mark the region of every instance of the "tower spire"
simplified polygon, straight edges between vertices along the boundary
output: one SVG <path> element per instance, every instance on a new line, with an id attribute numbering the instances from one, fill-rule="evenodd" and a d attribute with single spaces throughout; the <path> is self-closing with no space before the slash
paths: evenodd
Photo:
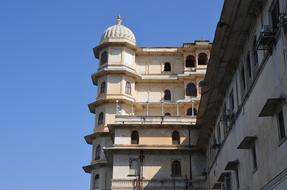
<path id="1" fill-rule="evenodd" d="M 117 17 L 117 23 L 116 21 L 117 25 L 121 25 L 122 23 L 122 18 L 119 14 Z"/>

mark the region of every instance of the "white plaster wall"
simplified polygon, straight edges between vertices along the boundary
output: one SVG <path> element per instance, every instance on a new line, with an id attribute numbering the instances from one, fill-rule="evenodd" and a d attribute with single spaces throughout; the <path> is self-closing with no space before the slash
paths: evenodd
<path id="1" fill-rule="evenodd" d="M 171 65 L 171 72 L 164 74 L 176 74 L 183 73 L 183 56 L 170 56 L 166 55 L 158 56 L 154 55 L 151 55 L 147 56 L 137 56 L 136 58 L 137 72 L 141 74 L 162 74 L 164 69 L 164 64 L 165 62 L 169 62 Z"/>
<path id="2" fill-rule="evenodd" d="M 181 163 L 182 168 L 181 166 L 182 177 L 185 178 L 185 176 L 189 176 L 189 158 L 188 154 L 179 154 L 161 153 L 149 152 L 144 154 L 143 171 L 143 177 L 146 179 L 166 179 L 171 178 L 171 164 L 173 160 L 179 160 Z M 128 176 L 130 171 L 129 168 L 129 163 L 130 159 L 134 159 L 139 157 L 139 153 L 133 153 L 131 152 L 126 154 L 124 153 L 118 154 L 114 154 L 113 163 L 113 179 L 134 179 L 134 177 L 132 177 Z"/>
<path id="3" fill-rule="evenodd" d="M 123 49 L 119 47 L 110 47 L 109 50 L 109 56 L 108 58 L 109 64 L 121 64 L 122 62 L 122 55 Z"/>
<path id="4" fill-rule="evenodd" d="M 253 89 L 227 138 L 214 163 L 209 174 L 210 186 L 214 184 L 224 169 L 228 161 L 239 160 L 239 172 L 240 186 L 252 189 L 260 189 L 284 170 L 287 168 L 287 140 L 280 145 L 278 134 L 278 124 L 276 114 L 272 117 L 258 117 L 259 114 L 268 98 L 286 97 L 287 93 L 286 61 L 284 62 L 282 51 L 282 38 L 279 39 L 271 57 L 269 58 L 262 71 Z M 257 136 L 257 140 L 255 142 L 257 158 L 258 169 L 253 172 L 251 150 L 236 149 L 245 136 Z M 265 24 L 269 23 L 268 14 L 269 6 L 271 2 L 270 0 L 265 8 L 264 13 L 262 17 Z M 286 103 L 283 107 L 285 122 L 285 131 L 287 124 L 287 107 Z M 259 18 L 256 26 L 255 31 L 259 31 L 261 24 L 261 19 Z M 239 94 L 239 97 L 235 96 L 235 106 L 238 102 L 242 103 L 242 99 Z M 237 75 L 231 86 L 234 90 L 236 87 L 235 81 L 240 81 Z M 235 174 L 232 171 L 233 186 L 236 186 Z M 259 54 L 259 64 L 262 59 L 262 54 Z M 240 87 L 238 93 L 241 94 Z M 212 142 L 211 140 L 210 147 Z"/>
<path id="5" fill-rule="evenodd" d="M 135 55 L 134 51 L 131 50 L 127 48 L 125 48 L 124 55 L 124 64 L 131 68 L 135 69 L 136 68 L 135 61 Z"/>
<path id="6" fill-rule="evenodd" d="M 137 130 L 139 134 L 139 144 L 150 145 L 172 145 L 172 133 L 175 129 L 176 130 L 180 133 L 180 140 L 182 145 L 189 145 L 188 138 L 189 133 L 187 128 L 164 128 L 160 127 L 162 128 L 115 128 L 115 131 L 114 144 L 127 145 L 131 144 L 131 134 L 133 130 Z M 199 131 L 194 129 L 193 131 L 191 128 L 191 145 L 195 145 L 197 141 L 198 137 L 198 133 Z"/>
<path id="7" fill-rule="evenodd" d="M 122 88 L 122 77 L 124 76 L 120 75 L 108 75 L 107 78 L 108 82 L 107 80 L 107 94 L 119 94 L 123 91 L 121 90 Z"/>

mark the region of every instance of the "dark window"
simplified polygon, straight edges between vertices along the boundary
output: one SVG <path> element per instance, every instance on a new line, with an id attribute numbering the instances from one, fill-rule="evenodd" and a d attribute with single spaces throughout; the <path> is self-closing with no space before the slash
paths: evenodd
<path id="1" fill-rule="evenodd" d="M 228 190 L 232 190 L 231 181 L 231 175 L 227 175 L 225 178 L 225 189 Z"/>
<path id="2" fill-rule="evenodd" d="M 174 145 L 179 144 L 180 144 L 180 136 L 178 131 L 173 131 L 172 136 L 172 144 L 176 144 Z"/>
<path id="3" fill-rule="evenodd" d="M 101 55 L 100 61 L 100 65 L 104 64 L 108 62 L 108 54 L 105 50 Z"/>
<path id="4" fill-rule="evenodd" d="M 131 94 L 131 83 L 127 81 L 126 83 L 125 92 L 127 94 Z"/>
<path id="5" fill-rule="evenodd" d="M 217 134 L 218 144 L 221 144 L 221 128 L 219 124 L 217 127 Z"/>
<path id="6" fill-rule="evenodd" d="M 106 82 L 102 82 L 100 86 L 100 93 L 105 93 L 106 91 Z"/>
<path id="7" fill-rule="evenodd" d="M 171 64 L 168 62 L 167 61 L 164 65 L 164 71 L 168 71 L 166 72 L 171 71 Z"/>
<path id="8" fill-rule="evenodd" d="M 284 119 L 283 110 L 281 110 L 278 114 L 277 116 L 278 118 L 279 136 L 279 139 L 281 140 L 285 138 L 286 138 L 286 134 L 285 130 Z"/>
<path id="9" fill-rule="evenodd" d="M 138 174 L 139 166 L 138 159 L 131 159 L 130 162 L 130 173 L 129 171 L 130 174 L 129 175 L 133 176 L 137 176 Z"/>
<path id="10" fill-rule="evenodd" d="M 245 73 L 244 68 L 245 67 L 242 67 L 241 72 L 241 80 L 242 90 L 244 91 L 246 87 Z"/>
<path id="11" fill-rule="evenodd" d="M 246 64 L 248 76 L 250 78 L 252 78 L 252 72 L 250 59 L 250 55 L 249 51 L 246 58 L 246 62 L 247 66 Z"/>
<path id="12" fill-rule="evenodd" d="M 197 89 L 195 84 L 193 83 L 188 83 L 186 89 L 186 96 L 191 96 L 196 97 L 197 95 Z"/>
<path id="13" fill-rule="evenodd" d="M 181 175 L 181 165 L 179 161 L 178 160 L 174 160 L 172 163 L 172 176 L 175 177 L 180 177 Z"/>
<path id="14" fill-rule="evenodd" d="M 166 101 L 170 101 L 171 99 L 171 94 L 170 89 L 169 91 L 168 89 L 164 91 L 164 100 Z"/>
<path id="15" fill-rule="evenodd" d="M 165 112 L 165 116 L 171 116 L 171 114 L 167 112 L 166 114 Z"/>
<path id="16" fill-rule="evenodd" d="M 231 90 L 229 97 L 229 102 L 231 111 L 235 110 L 234 109 L 234 99 L 233 90 Z"/>
<path id="17" fill-rule="evenodd" d="M 191 109 L 190 107 L 187 111 L 187 114 L 185 114 L 189 116 L 193 116 L 197 115 L 197 110 L 196 109 L 191 107 Z"/>
<path id="18" fill-rule="evenodd" d="M 195 59 L 193 55 L 188 55 L 186 58 L 186 67 L 195 67 Z"/>
<path id="19" fill-rule="evenodd" d="M 99 145 L 97 145 L 96 150 L 95 156 L 95 160 L 100 160 L 101 154 L 101 146 Z"/>
<path id="20" fill-rule="evenodd" d="M 98 181 L 100 177 L 99 174 L 96 174 L 94 178 L 95 179 L 94 182 L 94 188 L 98 188 L 99 186 L 99 182 Z"/>
<path id="21" fill-rule="evenodd" d="M 207 65 L 208 57 L 207 59 L 207 54 L 204 53 L 200 53 L 198 56 L 198 65 Z"/>
<path id="22" fill-rule="evenodd" d="M 257 163 L 256 148 L 254 144 L 251 149 L 252 156 L 253 168 L 254 172 L 257 168 Z"/>
<path id="23" fill-rule="evenodd" d="M 279 21 L 279 2 L 280 1 L 276 0 L 272 8 L 271 13 L 271 18 L 273 31 L 276 32 L 278 30 L 279 26 L 278 27 Z"/>
<path id="24" fill-rule="evenodd" d="M 100 112 L 98 119 L 98 125 L 102 125 L 103 124 L 104 116 L 103 112 Z"/>
<path id="25" fill-rule="evenodd" d="M 258 64 L 258 55 L 256 47 L 257 42 L 256 37 L 256 36 L 255 34 L 253 41 L 253 46 L 252 44 L 253 48 L 252 46 L 253 56 L 253 60 L 254 70 L 257 66 Z"/>
<path id="26" fill-rule="evenodd" d="M 239 190 L 240 186 L 239 173 L 238 168 L 236 168 L 235 171 L 236 181 L 237 187 Z"/>
<path id="27" fill-rule="evenodd" d="M 132 131 L 131 136 L 131 144 L 139 144 L 139 136 L 138 131 Z"/>

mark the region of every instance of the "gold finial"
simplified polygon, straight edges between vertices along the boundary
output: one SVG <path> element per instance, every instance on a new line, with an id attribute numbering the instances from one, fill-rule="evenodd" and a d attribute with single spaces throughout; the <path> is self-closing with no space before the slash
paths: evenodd
<path id="1" fill-rule="evenodd" d="M 121 25 L 122 23 L 122 18 L 119 14 L 117 17 L 117 23 L 116 21 L 117 25 Z"/>

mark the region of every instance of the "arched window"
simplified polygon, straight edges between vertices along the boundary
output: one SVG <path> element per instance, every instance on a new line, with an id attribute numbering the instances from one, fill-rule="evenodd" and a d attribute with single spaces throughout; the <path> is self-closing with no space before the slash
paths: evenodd
<path id="1" fill-rule="evenodd" d="M 101 55 L 100 61 L 100 65 L 104 64 L 108 62 L 108 55 L 107 51 L 104 51 Z"/>
<path id="2" fill-rule="evenodd" d="M 196 109 L 191 107 L 191 108 L 188 109 L 186 115 L 191 116 L 196 116 L 197 114 L 197 110 Z"/>
<path id="3" fill-rule="evenodd" d="M 99 174 L 95 174 L 94 179 L 94 188 L 98 188 L 99 186 L 99 178 L 100 178 Z"/>
<path id="4" fill-rule="evenodd" d="M 206 53 L 200 53 L 198 56 L 198 65 L 207 65 L 208 58 Z"/>
<path id="5" fill-rule="evenodd" d="M 170 101 L 171 99 L 171 94 L 170 89 L 169 91 L 168 89 L 164 91 L 164 100 L 166 101 Z"/>
<path id="6" fill-rule="evenodd" d="M 106 82 L 102 82 L 100 86 L 100 92 L 101 94 L 106 92 Z"/>
<path id="7" fill-rule="evenodd" d="M 186 58 L 186 62 L 185 66 L 188 67 L 195 67 L 195 59 L 193 55 L 188 55 Z"/>
<path id="8" fill-rule="evenodd" d="M 180 144 L 180 136 L 178 131 L 173 131 L 172 136 L 172 144 L 176 144 L 174 145 Z"/>
<path id="9" fill-rule="evenodd" d="M 131 94 L 131 83 L 127 81 L 126 83 L 125 92 L 127 94 Z"/>
<path id="10" fill-rule="evenodd" d="M 196 97 L 197 95 L 197 89 L 195 84 L 193 83 L 188 83 L 186 89 L 186 96 L 191 96 Z"/>
<path id="11" fill-rule="evenodd" d="M 131 136 L 131 144 L 139 144 L 139 136 L 138 131 L 132 131 Z"/>
<path id="12" fill-rule="evenodd" d="M 95 160 L 100 160 L 101 154 L 101 146 L 99 145 L 97 145 L 95 155 Z"/>
<path id="13" fill-rule="evenodd" d="M 168 72 L 171 71 L 171 64 L 168 62 L 167 61 L 164 65 L 164 71 Z"/>
<path id="14" fill-rule="evenodd" d="M 103 124 L 104 116 L 103 112 L 100 112 L 99 116 L 98 117 L 98 125 L 102 125 Z"/>
<path id="15" fill-rule="evenodd" d="M 172 167 L 170 168 L 172 168 L 172 172 L 171 172 L 173 177 L 180 177 L 181 175 L 181 165 L 179 161 L 178 160 L 174 160 L 172 163 Z"/>
<path id="16" fill-rule="evenodd" d="M 165 112 L 165 116 L 171 116 L 171 114 L 167 112 L 166 114 Z"/>

